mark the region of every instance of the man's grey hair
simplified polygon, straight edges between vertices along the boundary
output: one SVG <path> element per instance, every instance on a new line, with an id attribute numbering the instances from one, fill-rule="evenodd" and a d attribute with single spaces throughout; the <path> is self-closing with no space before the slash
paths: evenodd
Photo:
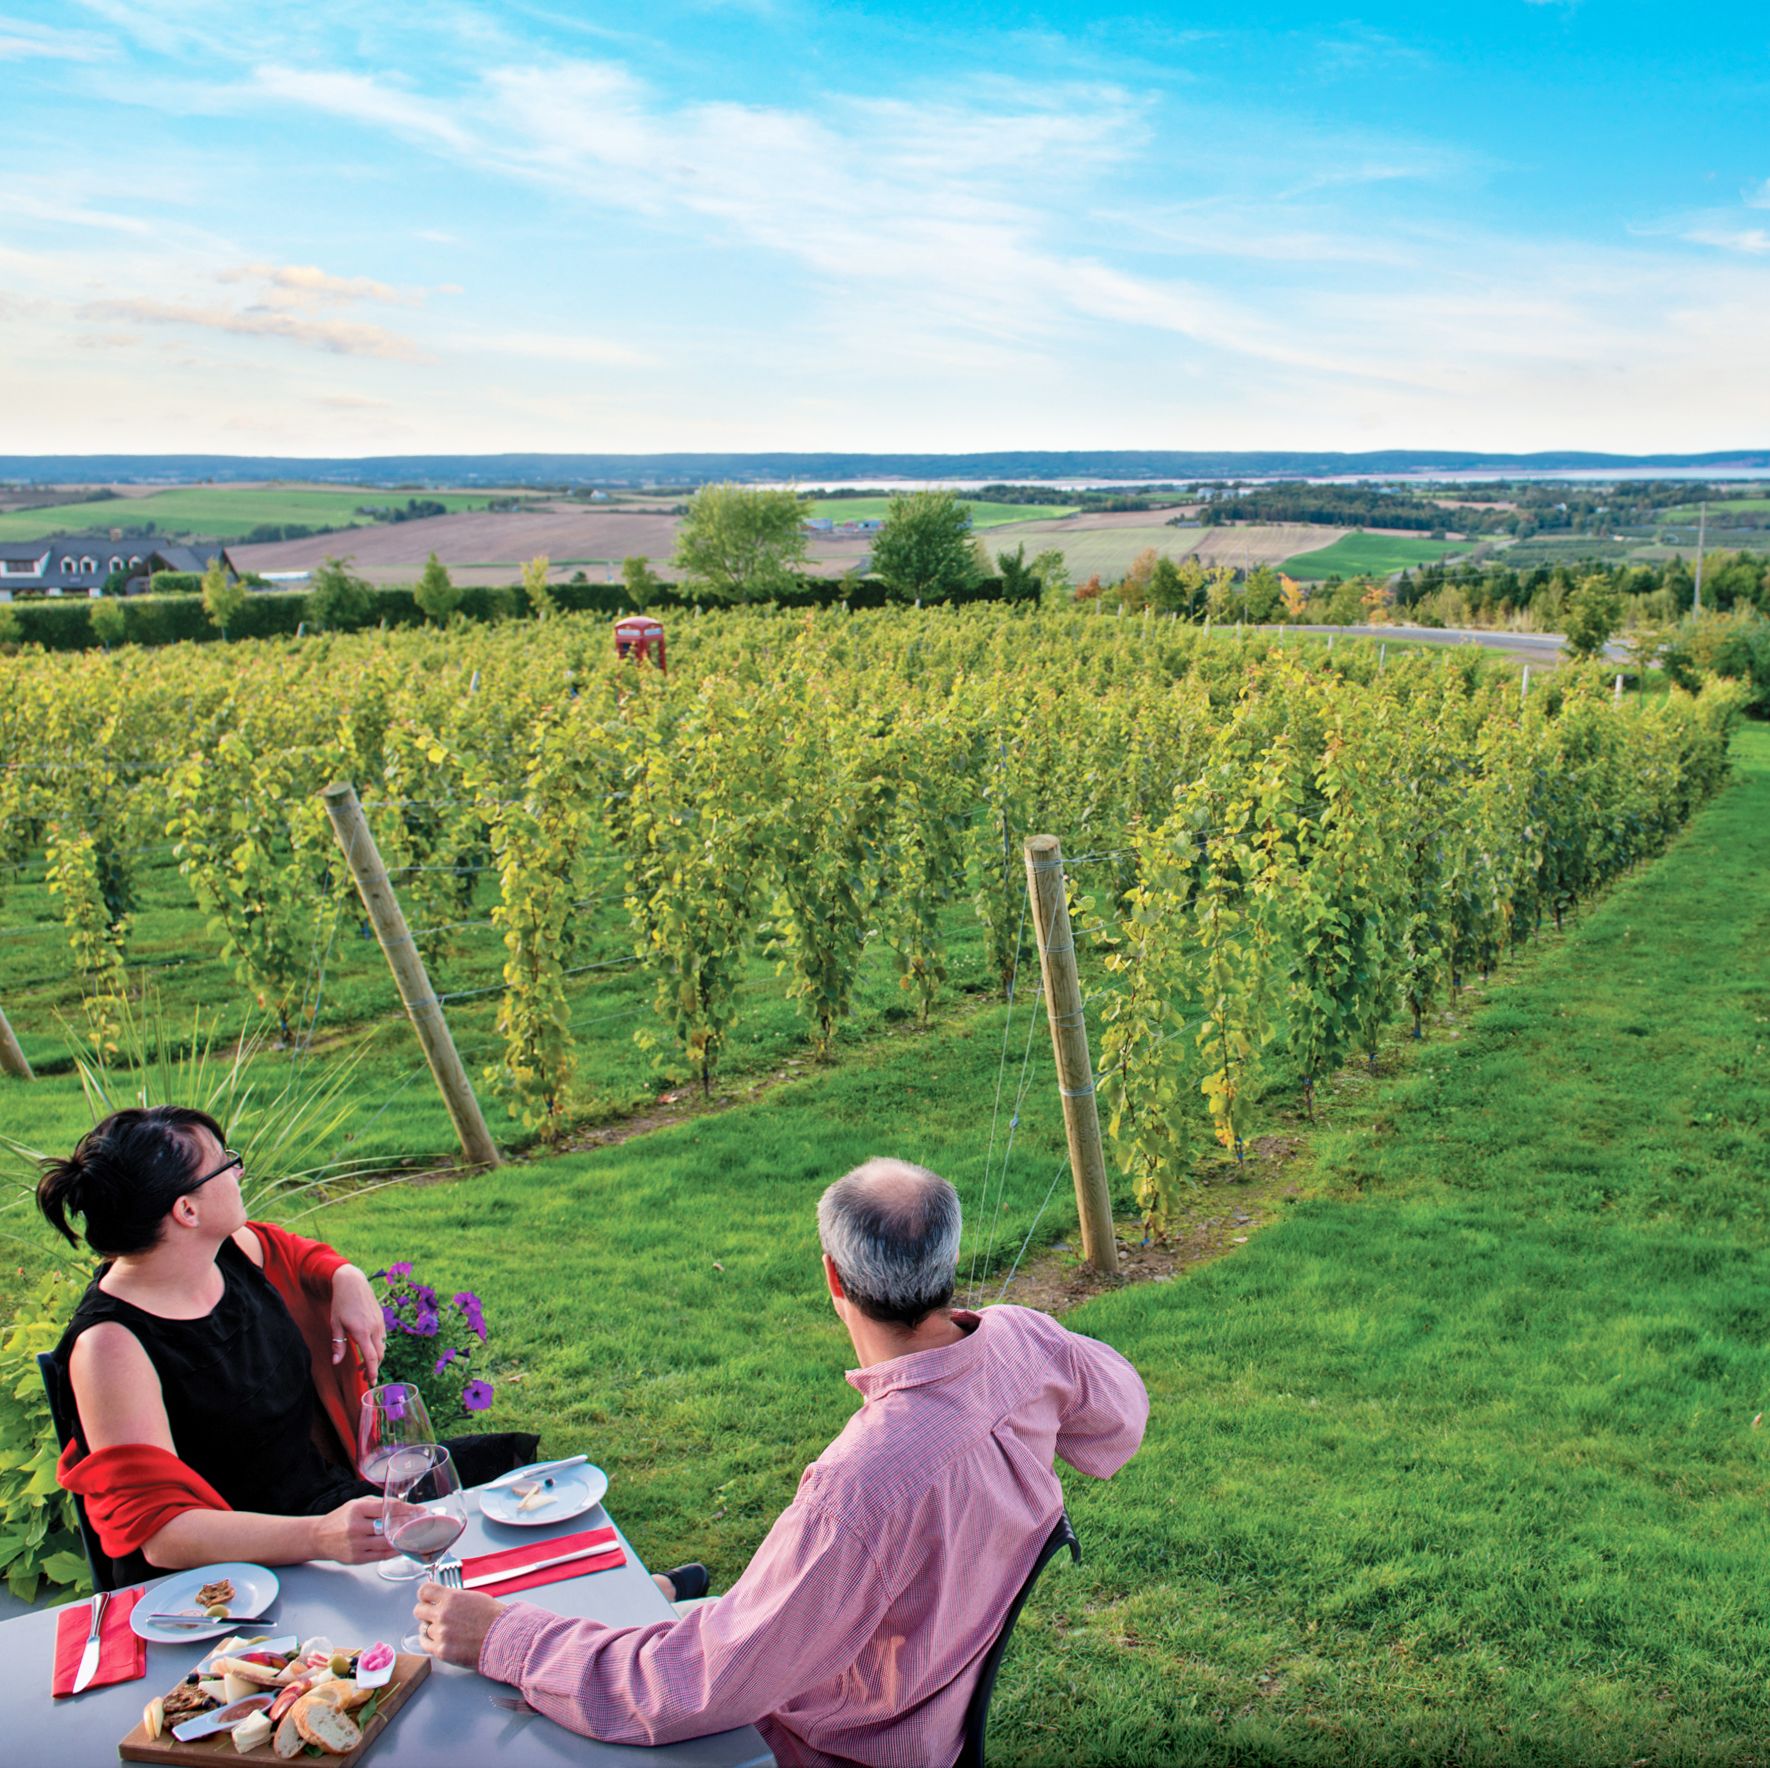
<path id="1" fill-rule="evenodd" d="M 845 1294 L 869 1319 L 912 1327 L 952 1299 L 961 1231 L 961 1204 L 954 1186 L 934 1172 L 902 1160 L 875 1157 L 852 1170 L 825 1190 L 817 1208 L 821 1247 L 836 1267 Z"/>

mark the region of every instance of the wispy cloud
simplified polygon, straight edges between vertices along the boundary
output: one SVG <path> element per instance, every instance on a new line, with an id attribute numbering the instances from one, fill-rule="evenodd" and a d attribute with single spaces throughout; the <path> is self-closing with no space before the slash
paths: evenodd
<path id="1" fill-rule="evenodd" d="M 1770 230 L 1763 227 L 1743 227 L 1712 223 L 1695 225 L 1683 233 L 1682 237 L 1692 243 L 1755 255 L 1770 253 Z"/>
<path id="2" fill-rule="evenodd" d="M 465 153 L 474 150 L 474 137 L 450 116 L 444 106 L 383 80 L 342 70 L 307 70 L 268 64 L 255 69 L 252 85 L 266 96 L 352 119 L 427 144 Z"/>
<path id="3" fill-rule="evenodd" d="M 331 302 L 373 301 L 386 304 L 417 305 L 425 299 L 425 290 L 403 289 L 371 278 L 338 276 L 315 266 L 254 264 L 239 265 L 219 272 L 219 279 L 228 283 L 249 283 L 262 285 L 261 301 L 269 305 L 313 306 Z"/>
<path id="4" fill-rule="evenodd" d="M 414 360 L 419 354 L 411 340 L 372 324 L 335 320 L 317 320 L 260 308 L 233 309 L 143 298 L 123 298 L 88 302 L 79 309 L 81 317 L 102 322 L 179 327 L 244 336 L 278 339 L 304 347 L 333 354 L 401 360 Z"/>
<path id="5" fill-rule="evenodd" d="M 0 61 L 43 59 L 82 63 L 106 61 L 115 57 L 117 50 L 114 41 L 96 32 L 61 28 L 0 14 Z"/>

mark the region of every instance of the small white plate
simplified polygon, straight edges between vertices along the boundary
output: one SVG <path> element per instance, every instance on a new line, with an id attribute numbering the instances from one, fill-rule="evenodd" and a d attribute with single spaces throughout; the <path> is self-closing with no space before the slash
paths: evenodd
<path id="1" fill-rule="evenodd" d="M 541 1526 L 573 1518 L 598 1505 L 605 1495 L 609 1484 L 607 1474 L 593 1465 L 585 1464 L 553 1474 L 553 1485 L 548 1492 L 551 1502 L 519 1511 L 521 1499 L 508 1482 L 496 1488 L 482 1488 L 479 1494 L 480 1508 L 486 1517 L 497 1522 L 519 1526 Z M 524 1468 L 507 1478 L 519 1481 L 529 1469 Z"/>
<path id="2" fill-rule="evenodd" d="M 175 1644 L 253 1629 L 252 1618 L 272 1606 L 281 1585 L 274 1572 L 263 1566 L 241 1562 L 228 1562 L 188 1570 L 149 1588 L 129 1617 L 135 1635 L 149 1642 Z M 235 1595 L 229 1606 L 232 1618 L 218 1620 L 206 1626 L 164 1627 L 145 1618 L 150 1613 L 195 1611 L 197 1592 L 205 1585 L 225 1578 L 233 1583 Z"/>

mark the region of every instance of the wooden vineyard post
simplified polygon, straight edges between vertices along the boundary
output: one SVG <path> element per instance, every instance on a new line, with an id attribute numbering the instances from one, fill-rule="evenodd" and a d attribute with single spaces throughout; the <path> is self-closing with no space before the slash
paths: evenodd
<path id="1" fill-rule="evenodd" d="M 468 1162 L 477 1166 L 498 1166 L 500 1158 L 452 1039 L 448 1026 L 387 874 L 352 783 L 338 781 L 320 795 L 433 1076 L 444 1099 Z"/>
<path id="2" fill-rule="evenodd" d="M 0 1071 L 20 1079 L 29 1080 L 34 1078 L 33 1071 L 6 1018 L 4 1011 L 0 1009 Z"/>
<path id="3" fill-rule="evenodd" d="M 1118 1274 L 1117 1245 L 1098 1119 L 1093 1075 L 1067 902 L 1060 842 L 1052 835 L 1034 835 L 1025 841 L 1025 858 L 1029 895 L 1032 906 L 1085 1258 L 1102 1275 Z"/>

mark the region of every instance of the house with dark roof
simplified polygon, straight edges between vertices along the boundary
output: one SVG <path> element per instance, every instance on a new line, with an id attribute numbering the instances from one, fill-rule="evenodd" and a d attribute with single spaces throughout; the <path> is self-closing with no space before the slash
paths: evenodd
<path id="1" fill-rule="evenodd" d="M 224 546 L 217 542 L 169 543 L 148 535 L 127 536 L 114 531 L 107 535 L 78 535 L 51 540 L 0 543 L 0 600 L 8 601 L 17 596 L 98 595 L 114 574 L 125 573 L 124 594 L 145 593 L 153 573 L 160 571 L 202 572 L 215 557 L 221 557 L 231 576 L 239 575 Z"/>

